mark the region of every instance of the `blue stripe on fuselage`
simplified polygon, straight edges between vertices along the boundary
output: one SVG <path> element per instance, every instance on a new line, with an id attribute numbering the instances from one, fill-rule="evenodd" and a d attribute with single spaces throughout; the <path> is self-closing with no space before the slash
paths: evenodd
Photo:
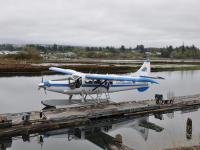
<path id="1" fill-rule="evenodd" d="M 119 87 L 134 86 L 149 86 L 145 84 L 112 84 L 114 85 L 110 85 L 110 87 Z M 48 86 L 61 87 L 69 87 L 69 84 L 50 84 L 50 82 Z M 99 86 L 99 84 L 83 84 L 82 87 L 94 87 Z"/>

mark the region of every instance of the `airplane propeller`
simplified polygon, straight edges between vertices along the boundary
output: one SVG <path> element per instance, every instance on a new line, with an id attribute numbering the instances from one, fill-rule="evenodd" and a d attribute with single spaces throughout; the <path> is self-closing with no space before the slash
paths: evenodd
<path id="1" fill-rule="evenodd" d="M 42 75 L 41 82 L 38 86 L 38 90 L 40 90 L 42 87 L 46 96 L 46 93 L 47 95 L 46 88 L 44 81 L 43 73 L 41 71 L 41 77 Z"/>

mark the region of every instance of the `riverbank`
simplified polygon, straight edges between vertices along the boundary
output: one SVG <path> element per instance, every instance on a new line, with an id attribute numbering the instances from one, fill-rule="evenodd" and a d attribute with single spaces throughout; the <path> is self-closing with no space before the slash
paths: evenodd
<path id="1" fill-rule="evenodd" d="M 0 75 L 2 76 L 6 76 L 11 75 L 9 76 L 18 75 L 38 75 L 45 74 L 53 74 L 53 72 L 48 71 L 48 67 L 54 66 L 64 68 L 72 69 L 83 72 L 98 73 L 113 73 L 120 74 L 132 72 L 137 71 L 142 64 L 144 60 L 100 60 L 88 59 L 88 61 L 84 59 L 80 59 L 82 60 L 70 60 L 62 62 L 62 61 L 59 62 L 51 61 L 43 63 L 17 62 L 1 61 L 0 64 Z M 200 61 L 196 60 L 153 60 L 151 61 L 152 67 L 152 72 L 168 71 L 187 70 L 200 70 Z"/>
<path id="2" fill-rule="evenodd" d="M 167 150 L 200 150 L 200 146 L 198 144 L 198 146 L 184 147 L 180 147 L 169 149 L 164 149 Z"/>

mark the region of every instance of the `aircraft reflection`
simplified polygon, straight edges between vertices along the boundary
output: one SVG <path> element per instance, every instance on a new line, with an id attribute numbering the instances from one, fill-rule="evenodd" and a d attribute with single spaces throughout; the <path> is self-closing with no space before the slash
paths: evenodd
<path id="1" fill-rule="evenodd" d="M 13 137 L 2 139 L 0 139 L 0 150 L 6 150 L 7 148 L 11 148 L 13 140 L 17 140 L 21 139 L 25 142 L 31 142 L 33 139 L 33 137 L 37 137 L 38 144 L 42 146 L 46 139 L 50 137 L 59 138 L 65 138 L 69 142 L 72 140 L 87 140 L 91 142 L 93 144 L 101 148 L 102 149 L 111 149 L 112 146 L 118 147 L 123 144 L 123 137 L 119 134 L 114 137 L 112 137 L 109 133 L 109 132 L 122 128 L 127 128 L 135 130 L 142 138 L 145 142 L 148 138 L 149 130 L 151 130 L 155 132 L 161 132 L 165 129 L 149 121 L 149 116 L 145 116 L 138 118 L 136 118 L 132 116 L 122 116 L 120 117 L 106 118 L 98 120 L 91 120 L 87 125 L 83 126 L 75 126 L 73 127 L 56 130 L 46 132 L 38 134 L 32 135 L 24 135 L 21 137 Z M 186 138 L 189 140 L 193 139 L 192 138 L 192 119 L 188 118 L 186 122 Z M 171 119 L 174 117 L 174 112 L 167 112 L 169 113 L 165 113 L 165 116 Z M 164 118 L 163 114 L 154 114 L 154 117 L 157 119 L 163 120 Z M 189 112 L 194 110 L 190 110 L 184 111 L 186 110 L 180 112 L 182 113 Z"/>
<path id="2" fill-rule="evenodd" d="M 122 117 L 112 118 L 97 120 L 93 120 L 89 125 L 85 126 L 74 127 L 56 130 L 50 131 L 44 133 L 40 133 L 40 135 L 37 134 L 38 143 L 42 146 L 45 140 L 45 138 L 53 137 L 58 138 L 67 138 L 68 141 L 74 140 L 78 140 L 82 139 L 87 140 L 94 144 L 103 149 L 110 149 L 111 146 L 119 146 L 119 141 L 116 137 L 121 137 L 120 135 L 113 137 L 107 133 L 110 131 L 113 131 L 123 127 L 126 128 L 130 128 L 135 130 L 140 134 L 142 138 L 146 141 L 148 138 L 149 129 L 153 130 L 156 132 L 161 132 L 164 128 L 158 126 L 150 122 L 149 121 L 149 116 L 145 116 L 147 117 L 136 118 L 130 117 Z M 0 140 L 0 146 L 1 150 L 6 150 L 6 148 L 10 148 L 12 144 L 12 140 L 12 138 L 9 138 L 10 139 L 6 139 Z M 33 134 L 30 138 L 30 135 L 23 135 L 21 139 L 25 142 L 30 142 L 32 137 L 34 137 L 34 135 Z M 13 138 L 13 140 L 16 139 L 18 138 Z M 123 139 L 120 140 L 123 141 Z"/>
<path id="3" fill-rule="evenodd" d="M 0 139 L 0 150 L 6 150 L 7 148 L 11 148 L 12 144 L 12 138 L 7 138 L 3 139 Z"/>
<path id="4" fill-rule="evenodd" d="M 131 128 L 137 131 L 142 137 L 145 141 L 149 138 L 148 137 L 149 129 L 155 130 L 156 132 L 160 132 L 164 129 L 163 128 L 149 122 L 149 118 L 148 116 L 146 117 L 138 118 L 136 119 L 128 117 L 106 119 L 99 121 L 93 121 L 96 122 L 91 125 L 78 127 L 74 128 L 70 128 L 57 130 L 46 132 L 42 134 L 43 138 L 42 140 L 49 137 L 58 137 L 62 138 L 67 137 L 68 141 L 80 139 L 85 139 L 98 146 L 103 149 L 110 149 L 111 146 L 118 146 L 117 140 L 116 138 L 109 135 L 108 132 L 111 131 L 124 127 Z"/>

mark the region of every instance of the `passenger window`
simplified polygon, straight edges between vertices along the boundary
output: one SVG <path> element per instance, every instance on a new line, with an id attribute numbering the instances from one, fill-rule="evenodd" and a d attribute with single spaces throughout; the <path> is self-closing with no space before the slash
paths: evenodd
<path id="1" fill-rule="evenodd" d="M 94 82 L 91 80 L 86 80 L 85 83 L 88 84 L 92 84 Z"/>

